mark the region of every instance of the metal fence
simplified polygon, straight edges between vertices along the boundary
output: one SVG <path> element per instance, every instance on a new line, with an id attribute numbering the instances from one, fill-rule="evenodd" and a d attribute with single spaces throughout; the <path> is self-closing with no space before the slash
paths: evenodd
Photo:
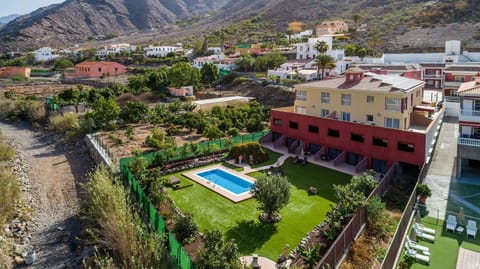
<path id="1" fill-rule="evenodd" d="M 365 226 L 367 219 L 367 207 L 362 207 L 352 218 L 348 224 L 343 229 L 337 238 L 324 255 L 316 267 L 316 269 L 332 268 L 336 268 L 342 260 L 344 256 L 355 239 L 362 231 Z M 384 194 L 396 176 L 398 175 L 399 167 L 398 163 L 395 163 L 380 181 L 367 199 L 368 200 L 375 196 Z"/>

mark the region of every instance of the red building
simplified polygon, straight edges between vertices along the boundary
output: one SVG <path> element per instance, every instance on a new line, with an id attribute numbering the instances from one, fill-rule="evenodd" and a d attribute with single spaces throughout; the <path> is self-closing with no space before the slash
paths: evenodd
<path id="1" fill-rule="evenodd" d="M 126 67 L 116 62 L 106 62 L 103 61 L 99 62 L 83 62 L 75 66 L 75 73 L 65 73 L 65 77 L 84 78 L 96 78 L 108 76 L 115 76 L 126 73 Z"/>
<path id="2" fill-rule="evenodd" d="M 437 129 L 443 116 L 443 111 L 422 103 L 424 82 L 407 78 L 369 73 L 364 74 L 360 69 L 346 72 L 346 77 L 296 85 L 296 98 L 294 106 L 272 110 L 271 119 L 272 141 L 276 147 L 287 146 L 290 152 L 298 152 L 299 148 L 310 153 L 314 158 L 353 165 L 358 172 L 370 168 L 384 174 L 396 161 L 420 167 L 429 160 L 436 136 Z"/>

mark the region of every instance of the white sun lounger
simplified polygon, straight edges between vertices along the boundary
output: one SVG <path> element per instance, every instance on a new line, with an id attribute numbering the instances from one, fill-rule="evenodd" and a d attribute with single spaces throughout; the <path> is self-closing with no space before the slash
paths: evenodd
<path id="1" fill-rule="evenodd" d="M 446 225 L 446 229 L 447 231 L 451 230 L 452 232 L 456 232 L 455 231 L 457 224 L 456 216 L 452 215 L 448 215 Z"/>
<path id="2" fill-rule="evenodd" d="M 405 255 L 414 259 L 416 260 L 414 261 L 420 261 L 425 262 L 428 266 L 430 262 L 430 258 L 429 256 L 418 253 L 416 250 L 410 248 L 406 245 L 405 244 L 406 250 Z"/>
<path id="3" fill-rule="evenodd" d="M 407 238 L 406 244 L 412 249 L 423 252 L 423 254 L 428 256 L 430 255 L 430 251 L 428 247 L 420 245 L 416 242 L 411 240 L 407 237 L 406 240 Z"/>
<path id="4" fill-rule="evenodd" d="M 433 235 L 428 234 L 419 230 L 414 227 L 414 231 L 417 237 L 419 237 L 419 238 L 433 242 L 435 242 L 435 236 Z"/>
<path id="5" fill-rule="evenodd" d="M 414 227 L 423 232 L 428 234 L 435 235 L 435 230 L 431 228 L 426 227 L 423 225 L 418 223 L 414 223 Z"/>

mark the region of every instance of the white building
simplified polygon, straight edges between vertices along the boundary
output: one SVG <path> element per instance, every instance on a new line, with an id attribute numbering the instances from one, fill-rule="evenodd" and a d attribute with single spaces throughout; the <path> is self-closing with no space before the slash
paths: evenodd
<path id="1" fill-rule="evenodd" d="M 323 41 L 327 43 L 330 52 L 331 48 L 332 50 L 333 37 L 331 36 L 320 36 L 322 37 L 313 38 L 309 38 L 307 43 L 300 43 L 296 44 L 296 58 L 297 60 L 308 59 L 313 59 L 320 54 L 319 53 L 315 48 L 315 46 L 319 41 Z"/>
<path id="2" fill-rule="evenodd" d="M 53 49 L 49 47 L 44 47 L 39 49 L 34 52 L 35 56 L 35 61 L 38 62 L 49 61 L 59 57 L 59 55 L 55 54 L 54 53 Z"/>
<path id="3" fill-rule="evenodd" d="M 175 53 L 183 51 L 182 47 L 180 46 L 151 46 L 144 48 L 145 54 L 148 57 L 165 57 L 170 53 Z"/>
<path id="4" fill-rule="evenodd" d="M 214 64 L 216 65 L 218 70 L 224 70 L 231 71 L 235 69 L 235 63 L 237 60 L 237 58 L 226 58 L 222 55 L 210 55 L 212 56 L 204 57 L 199 57 L 194 59 L 192 66 L 198 68 L 202 68 L 204 64 L 209 63 Z"/>
<path id="5" fill-rule="evenodd" d="M 222 52 L 222 48 L 220 47 L 208 47 L 208 51 L 212 53 L 213 54 L 221 54 Z"/>
<path id="6" fill-rule="evenodd" d="M 296 34 L 291 35 L 290 38 L 287 34 L 285 37 L 285 38 L 289 39 L 287 38 L 295 39 L 299 39 L 311 37 L 313 34 L 313 30 L 309 29 L 311 30 L 306 30 Z"/>
<path id="7" fill-rule="evenodd" d="M 115 44 L 107 46 L 102 49 L 97 51 L 96 56 L 103 58 L 109 55 L 113 55 L 122 53 L 123 52 L 132 52 L 136 50 L 136 46 L 125 43 L 120 43 L 122 44 Z"/>

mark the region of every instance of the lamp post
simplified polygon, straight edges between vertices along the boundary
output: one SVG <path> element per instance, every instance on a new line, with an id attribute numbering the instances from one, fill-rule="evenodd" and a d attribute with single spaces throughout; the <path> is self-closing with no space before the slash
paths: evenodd
<path id="1" fill-rule="evenodd" d="M 261 269 L 261 267 L 258 262 L 258 256 L 257 254 L 253 254 L 252 257 L 252 261 L 250 265 L 253 269 Z"/>

